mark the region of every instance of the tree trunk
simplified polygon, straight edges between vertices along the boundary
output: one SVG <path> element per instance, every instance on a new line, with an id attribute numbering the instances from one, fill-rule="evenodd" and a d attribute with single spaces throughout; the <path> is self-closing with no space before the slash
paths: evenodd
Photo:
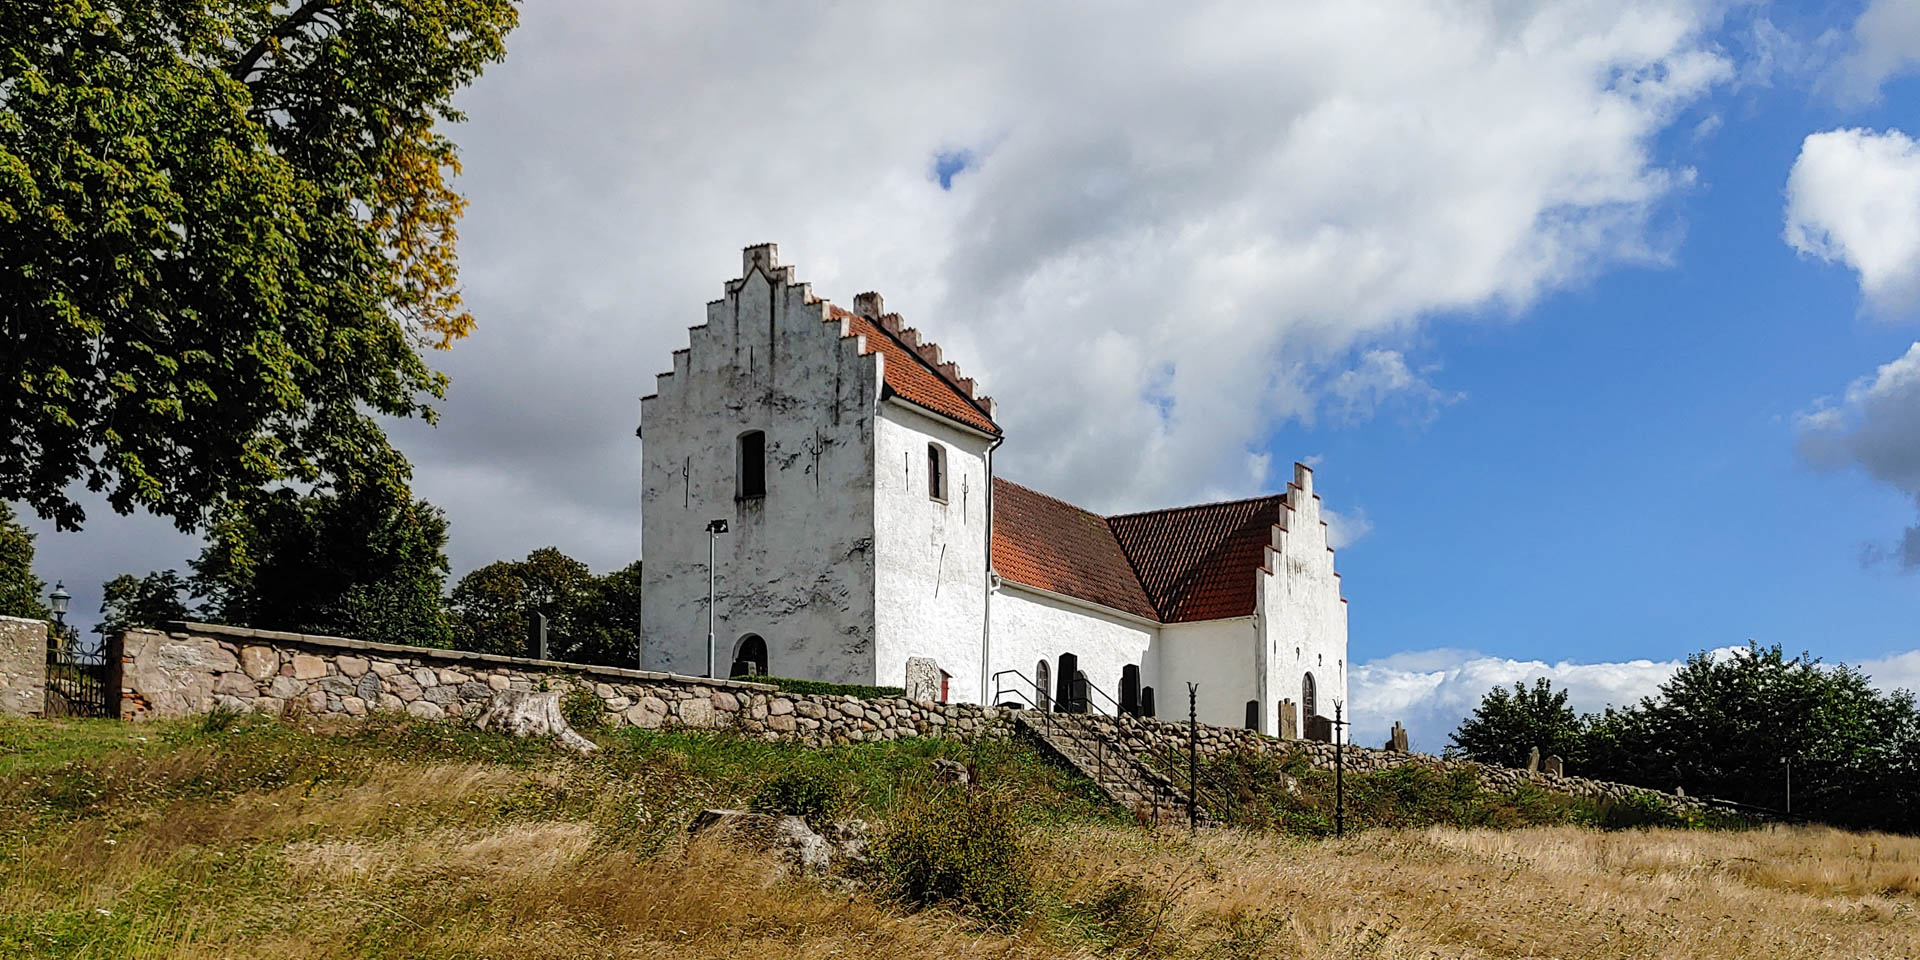
<path id="1" fill-rule="evenodd" d="M 517 737 L 554 736 L 565 747 L 583 755 L 591 754 L 599 749 L 597 745 L 573 729 L 562 714 L 559 691 L 533 692 L 509 689 L 496 692 L 475 723 L 480 730 L 490 729 Z"/>

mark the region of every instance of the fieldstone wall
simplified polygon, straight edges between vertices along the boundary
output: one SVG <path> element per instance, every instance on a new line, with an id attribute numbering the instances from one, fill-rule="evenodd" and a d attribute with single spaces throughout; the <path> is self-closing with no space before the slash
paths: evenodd
<path id="1" fill-rule="evenodd" d="M 1000 708 L 915 701 L 902 697 L 878 699 L 782 693 L 771 685 L 446 650 L 433 650 L 347 639 L 195 623 L 174 623 L 166 630 L 130 630 L 123 635 L 122 718 L 138 720 L 205 713 L 218 708 L 288 714 L 363 716 L 377 711 L 402 712 L 425 720 L 476 716 L 496 691 L 582 687 L 601 700 L 608 724 L 649 728 L 724 729 L 769 739 L 789 737 L 814 745 L 897 739 L 918 736 L 1005 736 L 1008 711 Z"/>
<path id="2" fill-rule="evenodd" d="M 1523 784 L 1583 798 L 1619 800 L 1642 796 L 1651 797 L 1678 813 L 1698 813 L 1710 808 L 1734 806 L 1720 801 L 1665 792 L 1614 782 L 1536 772 L 1410 752 L 1346 745 L 1343 761 L 1337 760 L 1335 744 L 1309 740 L 1286 740 L 1245 729 L 1199 725 L 1194 750 L 1203 757 L 1212 758 L 1240 751 L 1277 756 L 1296 751 L 1303 753 L 1313 768 L 1331 771 L 1342 761 L 1348 772 L 1369 773 L 1415 763 L 1444 771 L 1471 769 L 1484 789 L 1508 793 Z M 1088 716 L 1080 719 L 1111 728 L 1120 727 L 1154 745 L 1157 752 L 1180 759 L 1188 755 L 1189 725 L 1148 718 Z M 1749 817 L 1765 815 L 1751 808 L 1739 811 Z"/>
<path id="3" fill-rule="evenodd" d="M 48 633 L 48 624 L 44 621 L 0 616 L 0 715 L 38 715 L 44 710 Z"/>

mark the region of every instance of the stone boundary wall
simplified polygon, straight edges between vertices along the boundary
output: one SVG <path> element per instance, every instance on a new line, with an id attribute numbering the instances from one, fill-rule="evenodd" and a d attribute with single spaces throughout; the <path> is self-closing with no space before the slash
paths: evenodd
<path id="1" fill-rule="evenodd" d="M 39 715 L 44 711 L 48 636 L 47 621 L 0 616 L 0 715 Z"/>
<path id="2" fill-rule="evenodd" d="M 122 637 L 121 717 L 130 720 L 183 716 L 225 709 L 276 714 L 362 716 L 375 712 L 402 712 L 425 720 L 476 716 L 497 690 L 587 688 L 602 702 L 608 724 L 649 728 L 722 729 L 767 739 L 790 737 L 814 746 L 924 736 L 1005 736 L 1009 710 L 975 705 L 785 693 L 764 684 L 390 644 L 179 621 L 162 630 L 128 630 Z"/>
<path id="3" fill-rule="evenodd" d="M 1650 797 L 1677 813 L 1699 813 L 1712 808 L 1734 809 L 1737 805 L 1702 797 L 1693 797 L 1613 782 L 1570 776 L 1562 776 L 1416 753 L 1346 745 L 1344 765 L 1349 772 L 1369 773 L 1410 764 L 1426 765 L 1442 772 L 1463 769 L 1473 770 L 1483 789 L 1509 793 L 1523 784 L 1568 795 L 1595 800 L 1623 800 L 1634 797 Z M 1319 741 L 1281 739 L 1250 730 L 1200 725 L 1195 751 L 1207 759 L 1240 751 L 1279 756 L 1299 749 L 1315 769 L 1333 771 L 1336 765 L 1336 745 Z M 1080 718 L 1111 729 L 1119 726 L 1181 759 L 1187 755 L 1188 725 L 1149 718 L 1089 716 Z M 1742 816 L 1765 818 L 1765 813 L 1750 807 L 1739 807 Z"/>
<path id="4" fill-rule="evenodd" d="M 424 720 L 475 716 L 498 689 L 566 689 L 579 684 L 601 701 L 608 725 L 660 729 L 724 730 L 768 740 L 790 738 L 814 746 L 929 736 L 964 738 L 1010 736 L 1015 709 L 917 700 L 785 693 L 770 685 L 225 626 L 186 622 L 162 630 L 133 629 L 122 635 L 121 717 L 130 721 L 191 715 L 219 708 L 277 714 L 362 716 L 376 712 L 402 712 Z M 1505 792 L 1526 784 L 1579 797 L 1616 800 L 1651 795 L 1677 812 L 1699 812 L 1721 803 L 1581 777 L 1551 775 L 1427 755 L 1347 745 L 1345 767 L 1359 774 L 1415 763 L 1442 770 L 1473 769 L 1484 788 Z M 1244 751 L 1278 756 L 1299 749 L 1317 769 L 1334 769 L 1335 746 L 1317 741 L 1280 739 L 1251 730 L 1200 725 L 1197 751 L 1209 758 Z M 1188 725 L 1151 718 L 1082 716 L 1077 720 L 1137 735 L 1176 757 L 1186 756 Z M 43 665 L 44 623 L 0 618 L 0 639 L 18 623 L 42 629 L 33 662 Z"/>

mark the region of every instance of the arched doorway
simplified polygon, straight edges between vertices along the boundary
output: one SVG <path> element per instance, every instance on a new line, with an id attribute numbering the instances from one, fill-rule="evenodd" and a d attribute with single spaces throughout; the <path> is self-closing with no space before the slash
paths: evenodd
<path id="1" fill-rule="evenodd" d="M 1306 720 L 1318 715 L 1317 704 L 1316 684 L 1314 676 L 1309 672 L 1304 675 L 1302 697 L 1302 710 L 1303 724 Z"/>
<path id="2" fill-rule="evenodd" d="M 1047 661 L 1041 660 L 1036 663 L 1034 678 L 1034 708 L 1043 711 L 1049 711 L 1052 702 L 1051 683 L 1051 668 Z"/>
<path id="3" fill-rule="evenodd" d="M 750 633 L 741 637 L 736 645 L 730 676 L 765 676 L 768 672 L 768 650 L 765 642 L 759 635 Z"/>

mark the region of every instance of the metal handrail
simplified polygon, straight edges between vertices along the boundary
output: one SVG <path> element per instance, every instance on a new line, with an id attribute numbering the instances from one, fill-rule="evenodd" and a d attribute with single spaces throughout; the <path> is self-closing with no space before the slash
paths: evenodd
<path id="1" fill-rule="evenodd" d="M 1183 776 L 1179 754 L 1129 728 L 1123 718 L 1128 715 L 1113 698 L 1100 688 L 1088 684 L 1083 688 L 1096 694 L 1114 707 L 1114 713 L 1109 713 L 1090 698 L 1074 698 L 1077 706 L 1090 707 L 1099 715 L 1113 721 L 1112 728 L 1124 741 L 1136 744 L 1167 768 L 1160 771 L 1146 765 L 1146 771 L 1159 780 L 1183 789 L 1191 799 L 1230 820 L 1232 793 L 1216 783 L 1209 788 L 1202 785 L 1191 773 Z M 1008 689 L 1000 678 L 1009 675 L 1017 677 L 1029 687 L 1038 690 L 1038 684 L 1016 668 L 993 673 L 996 703 L 1004 693 L 1011 692 L 1030 704 L 1035 703 L 1019 687 Z M 1083 727 L 1099 738 L 1102 734 L 1098 727 Z M 1052 711 L 1046 711 L 1049 734 L 1052 729 Z M 1160 783 L 1154 783 L 1155 795 L 1160 796 Z"/>
<path id="2" fill-rule="evenodd" d="M 1004 670 L 991 675 L 995 685 L 994 701 L 998 704 L 1009 693 L 1019 698 L 1040 715 L 1048 737 L 1053 736 L 1056 722 L 1063 728 L 1069 728 L 1090 735 L 1097 772 L 1103 777 L 1110 771 L 1138 791 L 1152 796 L 1152 803 L 1156 817 L 1162 807 L 1168 805 L 1167 788 L 1172 783 L 1170 779 L 1158 776 L 1156 771 L 1144 770 L 1150 776 L 1145 783 L 1140 775 L 1142 769 L 1134 762 L 1123 757 L 1118 757 L 1110 768 L 1106 760 L 1106 739 L 1098 729 L 1076 724 L 1069 725 L 1055 719 L 1053 711 L 1042 706 L 1020 688 L 1007 688 L 1000 679 L 1004 674 L 1012 674 L 1019 677 L 1037 690 L 1037 684 L 1016 670 Z"/>

